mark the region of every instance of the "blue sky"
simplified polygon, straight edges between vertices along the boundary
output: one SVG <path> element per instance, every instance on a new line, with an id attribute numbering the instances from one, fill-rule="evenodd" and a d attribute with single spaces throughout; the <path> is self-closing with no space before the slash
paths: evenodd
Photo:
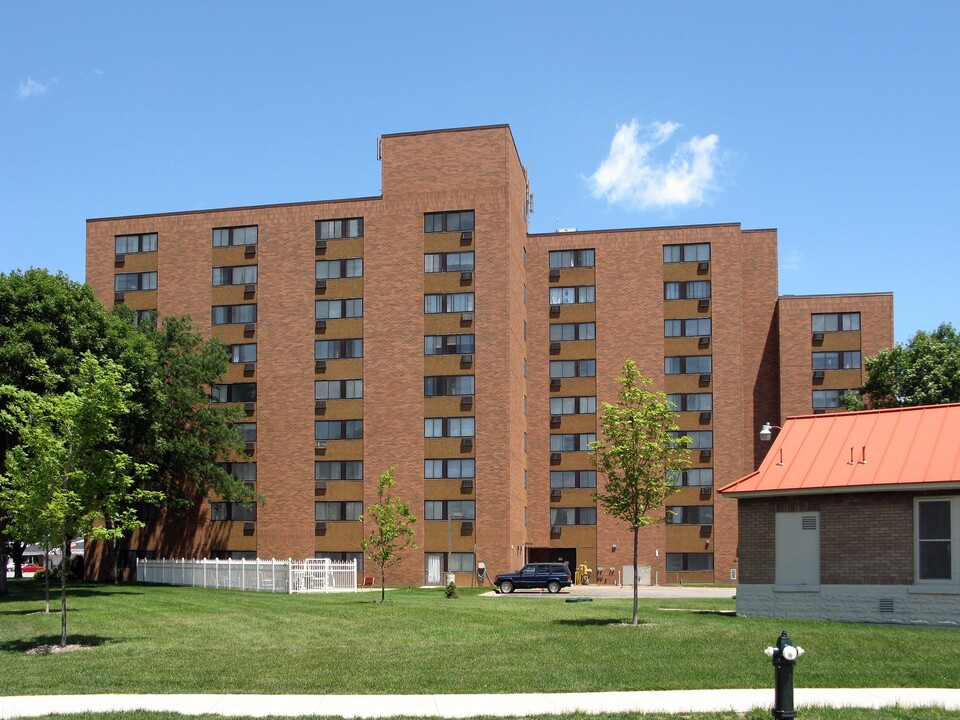
<path id="1" fill-rule="evenodd" d="M 531 231 L 739 222 L 746 228 L 779 228 L 781 294 L 894 291 L 897 341 L 946 321 L 960 326 L 960 301 L 954 285 L 960 258 L 955 221 L 960 163 L 960 95 L 958 91 L 960 2 L 732 3 L 701 2 L 278 3 L 157 3 L 2 3 L 0 13 L 0 272 L 40 265 L 83 279 L 85 218 L 373 195 L 381 190 L 375 138 L 386 133 L 509 122 L 536 198 Z"/>

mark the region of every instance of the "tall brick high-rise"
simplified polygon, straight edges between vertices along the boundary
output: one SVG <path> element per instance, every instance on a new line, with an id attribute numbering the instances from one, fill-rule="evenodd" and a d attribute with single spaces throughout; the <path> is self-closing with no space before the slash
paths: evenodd
<path id="1" fill-rule="evenodd" d="M 739 224 L 535 234 L 528 233 L 529 186 L 508 125 L 382 136 L 382 195 L 377 197 L 94 219 L 87 224 L 87 279 L 102 300 L 164 315 L 186 315 L 230 346 L 230 370 L 211 393 L 215 401 L 242 403 L 249 458 L 227 458 L 235 475 L 253 482 L 267 503 L 254 509 L 207 500 L 186 517 L 162 517 L 128 540 L 127 557 L 358 557 L 363 526 L 354 519 L 374 497 L 379 473 L 394 465 L 398 494 L 416 509 L 419 551 L 409 553 L 395 572 L 397 582 L 439 584 L 447 570 L 469 585 L 479 561 L 495 574 L 531 560 L 556 560 L 619 572 L 630 563 L 628 531 L 597 508 L 592 496 L 598 481 L 585 450 L 597 432 L 596 403 L 615 400 L 623 359 L 630 357 L 678 406 L 680 427 L 695 440 L 691 466 L 668 503 L 676 512 L 670 522 L 642 532 L 640 561 L 659 582 L 735 580 L 738 521 L 734 502 L 714 496 L 713 487 L 753 472 L 763 451 L 756 436 L 763 422 L 839 406 L 839 390 L 859 385 L 864 358 L 893 343 L 891 294 L 778 298 L 776 230 L 742 230 Z"/>

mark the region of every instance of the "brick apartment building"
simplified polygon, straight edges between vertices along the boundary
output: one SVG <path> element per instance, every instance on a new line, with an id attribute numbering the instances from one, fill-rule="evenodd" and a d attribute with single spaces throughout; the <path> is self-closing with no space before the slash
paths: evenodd
<path id="1" fill-rule="evenodd" d="M 737 502 L 716 496 L 712 489 L 754 471 L 765 449 L 756 438 L 762 423 L 839 406 L 840 390 L 860 385 L 864 358 L 893 343 L 891 294 L 778 297 L 776 230 L 743 230 L 738 224 L 535 234 L 528 233 L 529 187 L 509 126 L 503 125 L 382 136 L 382 194 L 376 197 L 94 219 L 87 223 L 87 279 L 104 303 L 124 303 L 139 311 L 187 316 L 231 347 L 230 371 L 212 391 L 214 401 L 243 403 L 249 458 L 233 458 L 231 472 L 254 483 L 267 502 L 254 509 L 206 500 L 188 516 L 159 518 L 129 540 L 129 557 L 357 557 L 363 528 L 354 518 L 374 499 L 378 475 L 395 465 L 398 494 L 416 510 L 418 552 L 410 552 L 393 573 L 397 583 L 439 584 L 445 571 L 469 585 L 480 561 L 492 573 L 514 569 L 527 560 L 563 560 L 606 570 L 629 566 L 629 532 L 598 509 L 592 495 L 598 482 L 585 450 L 597 432 L 596 403 L 616 400 L 618 371 L 628 356 L 678 405 L 680 427 L 694 439 L 691 465 L 668 504 L 677 513 L 670 523 L 644 529 L 640 560 L 660 582 L 735 581 L 737 565 Z"/>

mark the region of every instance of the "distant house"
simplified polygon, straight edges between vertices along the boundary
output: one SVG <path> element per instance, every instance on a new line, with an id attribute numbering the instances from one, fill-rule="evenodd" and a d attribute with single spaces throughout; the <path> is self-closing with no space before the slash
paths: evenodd
<path id="1" fill-rule="evenodd" d="M 739 501 L 739 581 L 736 613 L 746 616 L 809 618 L 865 622 L 960 624 L 960 404 L 796 417 L 787 419 L 758 470 L 718 491 Z"/>

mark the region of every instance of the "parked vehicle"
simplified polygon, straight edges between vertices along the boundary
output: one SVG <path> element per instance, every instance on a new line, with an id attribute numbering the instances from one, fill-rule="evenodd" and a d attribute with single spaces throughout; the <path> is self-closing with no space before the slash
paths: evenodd
<path id="1" fill-rule="evenodd" d="M 29 573 L 34 573 L 38 571 L 44 569 L 39 565 L 30 563 L 22 564 L 22 572 L 26 573 L 31 572 Z"/>
<path id="2" fill-rule="evenodd" d="M 501 593 L 509 594 L 515 589 L 531 589 L 546 588 L 551 594 L 556 594 L 564 587 L 568 587 L 572 584 L 570 571 L 565 563 L 531 563 L 526 565 L 519 571 L 497 575 L 493 583 Z"/>

